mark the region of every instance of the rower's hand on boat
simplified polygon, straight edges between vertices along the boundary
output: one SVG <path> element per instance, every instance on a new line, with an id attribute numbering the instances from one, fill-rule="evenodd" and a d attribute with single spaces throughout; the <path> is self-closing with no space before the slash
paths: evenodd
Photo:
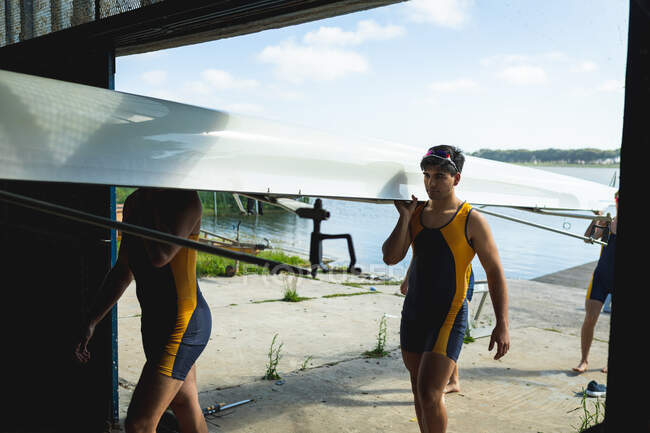
<path id="1" fill-rule="evenodd" d="M 497 360 L 504 356 L 508 352 L 510 345 L 509 333 L 507 328 L 504 324 L 498 323 L 495 327 L 492 333 L 488 349 L 490 352 L 496 344 L 497 348 L 497 351 L 494 357 L 495 360 Z"/>
<path id="2" fill-rule="evenodd" d="M 75 348 L 74 354 L 76 359 L 78 363 L 84 364 L 90 360 L 90 353 L 87 348 L 88 344 L 94 333 L 94 326 L 87 324 L 82 331 L 80 341 Z"/>
<path id="3" fill-rule="evenodd" d="M 411 201 L 403 200 L 396 200 L 394 203 L 400 215 L 404 217 L 409 219 L 415 210 L 417 206 L 417 199 L 413 194 L 411 197 Z"/>

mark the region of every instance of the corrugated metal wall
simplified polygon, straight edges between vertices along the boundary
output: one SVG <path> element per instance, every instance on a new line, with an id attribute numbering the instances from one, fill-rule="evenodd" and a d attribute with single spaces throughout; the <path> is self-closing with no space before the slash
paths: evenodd
<path id="1" fill-rule="evenodd" d="M 0 0 L 0 47 L 24 41 L 29 39 L 115 15 L 164 1 L 165 0 Z"/>

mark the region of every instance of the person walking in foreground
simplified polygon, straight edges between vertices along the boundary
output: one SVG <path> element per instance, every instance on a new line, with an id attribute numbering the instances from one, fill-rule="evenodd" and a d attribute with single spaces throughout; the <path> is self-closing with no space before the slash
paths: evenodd
<path id="1" fill-rule="evenodd" d="M 140 378 L 131 398 L 125 423 L 126 433 L 154 433 L 163 414 L 169 407 L 173 411 L 183 432 L 207 433 L 208 429 L 198 398 L 195 361 L 204 349 L 209 339 L 211 328 L 210 310 L 199 289 L 196 274 L 196 251 L 125 234 L 122 239 L 117 261 L 105 278 L 82 330 L 82 337 L 75 350 L 75 356 L 80 363 L 86 363 L 90 358 L 88 345 L 96 326 L 114 306 L 135 276 L 137 297 L 142 310 L 141 322 L 142 337 L 146 360 Z M 155 189 L 147 188 L 137 190 L 126 199 L 123 213 L 125 222 L 146 227 L 185 238 L 198 239 L 202 210 L 198 194 L 194 191 Z"/>
<path id="2" fill-rule="evenodd" d="M 586 294 L 585 309 L 585 315 L 581 331 L 581 359 L 579 364 L 572 370 L 579 373 L 585 372 L 588 366 L 588 357 L 593 339 L 594 330 L 607 295 L 613 293 L 614 275 L 614 264 L 616 244 L 617 214 L 609 224 L 600 224 L 594 219 L 585 231 L 585 236 L 597 239 L 606 239 L 608 244 L 601 248 L 601 253 Z M 618 213 L 618 191 L 615 195 L 616 209 Z M 606 373 L 608 368 L 604 367 L 601 371 Z"/>
<path id="3" fill-rule="evenodd" d="M 425 187 L 429 200 L 421 205 L 414 195 L 411 201 L 396 201 L 395 205 L 399 213 L 398 223 L 382 246 L 383 260 L 388 265 L 398 264 L 405 256 L 410 246 L 413 250 L 413 258 L 408 279 L 408 289 L 403 305 L 400 332 L 400 343 L 404 363 L 410 374 L 416 414 L 421 433 L 442 433 L 446 431 L 447 417 L 444 401 L 445 388 L 452 376 L 461 349 L 468 320 L 467 295 L 471 260 L 477 254 L 486 273 L 489 291 L 496 317 L 496 324 L 487 350 L 497 349 L 494 359 L 501 359 L 509 350 L 508 312 L 507 287 L 496 245 L 486 220 L 466 202 L 460 200 L 454 193 L 460 180 L 465 157 L 460 150 L 454 147 L 442 145 L 430 148 L 421 161 Z"/>

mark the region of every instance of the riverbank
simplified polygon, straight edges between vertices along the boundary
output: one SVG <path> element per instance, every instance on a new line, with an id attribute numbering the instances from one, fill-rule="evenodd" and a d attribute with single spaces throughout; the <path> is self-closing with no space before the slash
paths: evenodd
<path id="1" fill-rule="evenodd" d="M 402 364 L 399 346 L 399 317 L 403 300 L 397 285 L 367 285 L 367 280 L 343 274 L 319 274 L 318 279 L 299 278 L 296 287 L 299 295 L 310 299 L 300 302 L 280 302 L 285 282 L 283 276 L 252 275 L 230 278 L 201 278 L 199 283 L 212 312 L 213 326 L 211 341 L 197 362 L 199 395 L 202 406 L 252 399 L 250 403 L 208 418 L 210 432 L 417 432 L 408 375 Z M 575 432 L 580 420 L 580 392 L 591 379 L 606 382 L 606 376 L 598 370 L 607 362 L 609 314 L 602 314 L 597 326 L 589 371 L 578 376 L 570 370 L 579 360 L 579 335 L 584 309 L 585 284 L 580 288 L 528 280 L 509 280 L 511 352 L 501 360 L 495 362 L 487 349 L 488 337 L 464 345 L 460 360 L 461 392 L 447 396 L 450 433 Z M 132 284 L 120 301 L 118 308 L 120 396 L 122 418 L 144 361 L 139 334 L 139 307 Z M 277 370 L 282 378 L 280 382 L 263 380 L 269 360 L 268 353 L 274 334 L 283 345 Z M 381 317 L 387 318 L 386 358 L 364 358 L 363 353 L 375 348 Z M 495 323 L 488 296 L 479 321 L 481 327 Z M 473 318 L 479 303 L 474 301 L 469 310 Z"/>

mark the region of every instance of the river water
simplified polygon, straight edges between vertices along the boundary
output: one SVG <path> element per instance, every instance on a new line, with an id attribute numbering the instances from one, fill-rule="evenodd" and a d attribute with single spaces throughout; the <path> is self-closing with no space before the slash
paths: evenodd
<path id="1" fill-rule="evenodd" d="M 581 240 L 488 215 L 486 215 L 495 239 L 507 279 L 530 279 L 597 260 L 600 252 L 600 246 L 585 243 Z M 392 230 L 397 220 L 398 213 L 392 204 L 372 204 L 323 199 L 323 207 L 330 212 L 330 218 L 322 222 L 321 232 L 331 234 L 347 233 L 352 234 L 358 265 L 363 271 L 399 278 L 404 275 L 410 261 L 410 251 L 403 261 L 394 266 L 386 266 L 382 260 L 381 245 Z M 268 242 L 275 247 L 307 256 L 313 223 L 288 212 L 268 212 L 263 215 L 205 217 L 202 222 L 203 228 L 227 237 L 235 238 L 238 224 L 241 241 Z M 589 220 L 535 214 L 506 208 L 498 208 L 497 212 L 582 235 L 589 224 Z M 618 168 L 570 167 L 540 167 L 541 169 L 609 185 L 613 178 L 618 187 Z M 349 261 L 346 240 L 325 240 L 323 244 L 323 255 L 334 260 L 333 265 L 347 265 Z M 484 279 L 486 275 L 476 257 L 473 264 L 477 280 Z"/>

